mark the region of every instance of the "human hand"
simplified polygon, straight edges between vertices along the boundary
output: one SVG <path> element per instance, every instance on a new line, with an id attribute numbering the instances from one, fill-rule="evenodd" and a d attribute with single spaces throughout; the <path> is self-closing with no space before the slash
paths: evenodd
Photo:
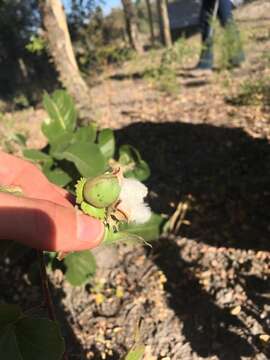
<path id="1" fill-rule="evenodd" d="M 104 232 L 104 227 L 102 222 L 85 215 L 76 210 L 68 199 L 70 195 L 65 190 L 60 188 L 49 182 L 39 169 L 32 164 L 16 157 L 0 151 L 0 186 L 16 186 L 22 188 L 23 196 L 16 196 L 8 193 L 0 192 L 0 239 L 14 240 L 40 250 L 57 251 L 66 252 L 83 250 L 92 248 L 96 246 L 101 242 Z"/>

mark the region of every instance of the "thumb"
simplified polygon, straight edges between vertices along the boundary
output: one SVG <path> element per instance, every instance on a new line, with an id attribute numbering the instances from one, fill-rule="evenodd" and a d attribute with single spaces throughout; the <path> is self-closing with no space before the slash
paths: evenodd
<path id="1" fill-rule="evenodd" d="M 14 240 L 40 250 L 69 252 L 83 250 L 92 248 L 96 246 L 101 242 L 104 232 L 104 227 L 102 222 L 81 213 L 73 208 L 65 207 L 46 200 L 39 200 L 11 195 L 4 193 L 0 193 L 0 239 Z"/>

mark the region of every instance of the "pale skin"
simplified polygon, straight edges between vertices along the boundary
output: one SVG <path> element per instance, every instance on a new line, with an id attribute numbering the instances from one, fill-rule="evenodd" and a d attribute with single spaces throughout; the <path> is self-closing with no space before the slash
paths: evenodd
<path id="1" fill-rule="evenodd" d="M 23 194 L 22 196 L 18 196 L 8 193 L 0 192 L 0 240 L 14 240 L 31 247 L 42 250 L 68 252 L 89 249 L 98 246 L 103 238 L 104 228 L 102 222 L 83 214 L 74 208 L 74 205 L 69 201 L 70 197 L 69 193 L 53 184 L 49 182 L 39 169 L 31 163 L 0 151 L 0 186 L 17 187 L 21 189 Z"/>

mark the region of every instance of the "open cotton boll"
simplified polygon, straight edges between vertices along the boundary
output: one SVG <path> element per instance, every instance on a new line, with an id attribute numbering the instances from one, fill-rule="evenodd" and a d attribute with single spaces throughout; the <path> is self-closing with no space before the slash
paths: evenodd
<path id="1" fill-rule="evenodd" d="M 131 204 L 131 205 L 137 203 L 143 202 L 143 200 L 146 196 L 148 192 L 147 188 L 144 184 L 137 180 L 135 179 L 125 178 L 122 180 L 120 196 L 119 198 L 124 202 L 127 202 Z"/>
<path id="2" fill-rule="evenodd" d="M 128 215 L 129 221 L 139 223 L 141 224 L 146 222 L 150 219 L 151 215 L 151 210 L 145 202 L 144 204 L 144 198 L 146 197 L 148 190 L 146 186 L 139 181 L 135 179 L 128 179 L 124 178 L 122 181 L 122 185 L 120 195 L 119 197 L 120 201 L 119 207 Z"/>
<path id="3" fill-rule="evenodd" d="M 147 205 L 146 203 L 142 203 L 131 209 L 130 216 L 130 221 L 134 222 L 138 224 L 142 224 L 146 222 L 150 219 L 151 215 L 151 209 Z"/>

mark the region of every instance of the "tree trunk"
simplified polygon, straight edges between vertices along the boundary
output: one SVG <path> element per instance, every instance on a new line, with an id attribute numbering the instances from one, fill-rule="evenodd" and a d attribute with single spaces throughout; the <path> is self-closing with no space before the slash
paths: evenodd
<path id="1" fill-rule="evenodd" d="M 150 0 L 146 0 L 146 3 L 148 15 L 148 19 L 150 31 L 151 40 L 151 44 L 154 45 L 155 39 L 154 35 L 153 18 L 151 5 Z"/>
<path id="2" fill-rule="evenodd" d="M 167 2 L 166 0 L 157 0 L 158 11 L 159 17 L 160 33 L 162 44 L 169 48 L 172 44 L 171 34 L 170 29 L 169 17 L 168 13 Z"/>
<path id="3" fill-rule="evenodd" d="M 90 91 L 87 85 L 81 75 L 79 70 L 73 50 L 69 32 L 68 30 L 66 16 L 60 0 L 40 0 L 40 7 L 42 15 L 43 24 L 46 32 L 49 50 L 56 68 L 59 74 L 59 77 L 62 84 L 74 99 L 80 112 L 80 116 L 84 119 L 91 119 L 92 115 L 93 115 L 91 106 Z"/>
<path id="4" fill-rule="evenodd" d="M 122 0 L 122 1 L 125 17 L 127 32 L 129 39 L 130 45 L 135 51 L 139 53 L 143 53 L 143 48 L 142 43 L 139 37 L 139 34 L 137 22 L 137 18 L 134 7 L 131 0 Z"/>

